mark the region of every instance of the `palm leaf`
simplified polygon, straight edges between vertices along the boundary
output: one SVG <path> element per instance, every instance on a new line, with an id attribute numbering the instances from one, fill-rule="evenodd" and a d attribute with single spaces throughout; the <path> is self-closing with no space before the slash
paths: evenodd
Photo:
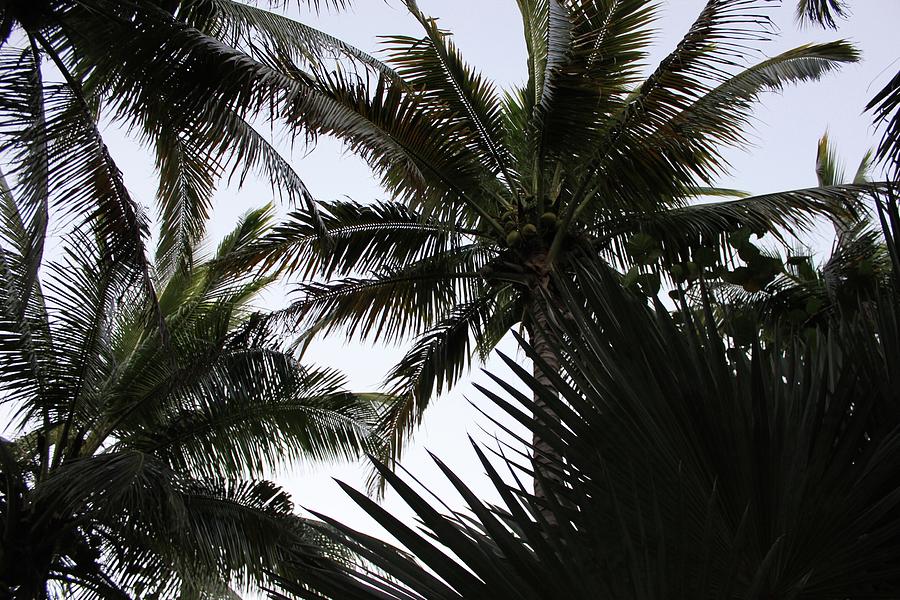
<path id="1" fill-rule="evenodd" d="M 341 40 L 319 30 L 269 10 L 232 0 L 194 0 L 180 4 L 177 18 L 213 37 L 252 56 L 260 58 L 273 54 L 289 57 L 293 60 L 302 58 L 312 63 L 319 63 L 334 59 L 349 60 L 389 76 L 394 75 L 393 71 L 381 61 Z M 261 44 L 264 48 L 261 53 L 258 48 Z"/>
<path id="2" fill-rule="evenodd" d="M 585 1 L 563 2 L 553 0 L 547 3 L 553 30 L 559 30 L 553 45 L 559 58 L 554 64 L 548 64 L 540 104 L 533 115 L 540 132 L 541 154 L 552 160 L 566 160 L 573 154 L 580 156 L 594 154 L 599 135 L 611 117 L 620 112 L 630 89 L 638 80 L 651 34 L 650 25 L 656 16 L 656 6 L 642 1 L 602 2 Z"/>
<path id="3" fill-rule="evenodd" d="M 386 384 L 393 399 L 383 412 L 379 426 L 385 439 L 390 439 L 391 461 L 396 460 L 402 450 L 403 443 L 421 419 L 431 399 L 454 385 L 470 368 L 475 346 L 483 346 L 485 332 L 492 317 L 496 312 L 496 301 L 492 294 L 486 294 L 469 302 L 459 302 L 453 310 L 418 338 L 400 361 L 393 367 L 386 380 Z"/>
<path id="4" fill-rule="evenodd" d="M 788 84 L 816 80 L 847 62 L 858 61 L 858 53 L 845 42 L 834 43 L 801 46 L 759 63 L 727 79 L 686 104 L 673 107 L 671 115 L 640 139 L 631 139 L 624 142 L 630 149 L 624 153 L 611 153 L 609 160 L 603 159 L 597 167 L 598 182 L 604 192 L 594 196 L 588 195 L 581 211 L 598 196 L 624 206 L 648 204 L 646 197 L 678 195 L 681 188 L 690 189 L 699 182 L 703 185 L 711 185 L 714 178 L 729 169 L 722 155 L 723 149 L 747 144 L 744 131 L 749 124 L 751 106 L 764 91 L 780 91 Z"/>
<path id="5" fill-rule="evenodd" d="M 883 353 L 900 336 L 895 303 L 885 298 L 877 304 L 874 330 L 865 319 L 839 322 L 834 337 L 818 339 L 808 347 L 781 346 L 739 354 L 724 347 L 716 332 L 679 328 L 666 310 L 654 310 L 617 288 L 615 276 L 591 261 L 579 266 L 579 289 L 568 288 L 557 334 L 567 341 L 560 354 L 566 375 L 545 370 L 556 391 L 549 390 L 517 362 L 504 356 L 505 364 L 558 414 L 559 420 L 546 419 L 536 402 L 509 382 L 493 378 L 502 392 L 481 391 L 514 419 L 536 431 L 566 459 L 555 459 L 566 480 L 545 499 L 537 499 L 518 482 L 515 473 L 530 475 L 537 469 L 529 460 L 499 456 L 500 466 L 514 473 L 508 478 L 476 447 L 489 478 L 503 501 L 500 507 L 484 504 L 461 478 L 437 460 L 438 467 L 460 493 L 471 516 L 440 511 L 403 478 L 380 466 L 383 475 L 420 519 L 417 532 L 361 494 L 343 486 L 355 501 L 414 555 L 379 544 L 330 519 L 334 535 L 391 577 L 333 564 L 301 569 L 305 598 L 530 598 L 564 597 L 579 598 L 750 597 L 783 593 L 801 597 L 888 597 L 900 588 L 900 574 L 890 561 L 900 538 L 900 524 L 893 511 L 900 499 L 896 489 L 898 429 L 897 390 L 891 387 L 895 360 Z M 554 526 L 542 519 L 544 501 L 558 518 Z M 282 578 L 283 589 L 298 594 L 299 583 Z"/>
<path id="6" fill-rule="evenodd" d="M 866 106 L 866 110 L 874 114 L 876 124 L 884 128 L 884 132 L 876 153 L 876 159 L 884 162 L 892 168 L 894 179 L 900 178 L 900 72 L 898 72 Z"/>
<path id="7" fill-rule="evenodd" d="M 817 23 L 823 26 L 832 28 L 836 28 L 837 24 L 837 19 L 848 17 L 848 9 L 844 0 L 799 0 L 796 9 L 796 17 L 799 22 L 804 23 Z"/>
<path id="8" fill-rule="evenodd" d="M 378 443 L 372 432 L 379 407 L 379 398 L 343 392 L 343 379 L 333 372 L 304 370 L 290 357 L 272 352 L 246 350 L 231 352 L 217 365 L 195 381 L 172 390 L 163 416 L 155 421 L 152 427 L 120 428 L 118 445 L 124 448 L 137 448 L 160 457 L 175 471 L 189 473 L 198 478 L 214 478 L 222 473 L 243 474 L 258 477 L 298 462 L 331 462 L 356 459 L 364 453 L 378 451 Z"/>
<path id="9" fill-rule="evenodd" d="M 280 320 L 288 319 L 315 327 L 317 332 L 342 331 L 348 336 L 357 335 L 364 339 L 390 341 L 398 341 L 409 335 L 416 335 L 423 332 L 450 310 L 456 304 L 476 297 L 480 292 L 482 279 L 479 270 L 490 258 L 489 252 L 479 245 L 466 245 L 452 251 L 421 259 L 401 268 L 378 272 L 367 278 L 349 277 L 326 283 L 301 283 L 296 289 L 303 297 L 276 316 Z"/>
<path id="10" fill-rule="evenodd" d="M 460 142 L 475 152 L 476 159 L 487 168 L 487 173 L 498 174 L 504 179 L 508 188 L 514 187 L 513 175 L 510 171 L 510 161 L 501 143 L 502 127 L 500 104 L 492 85 L 463 62 L 462 56 L 447 34 L 438 28 L 437 19 L 426 17 L 414 0 L 406 0 L 407 7 L 425 31 L 426 39 L 398 36 L 386 39 L 388 56 L 406 83 L 419 92 L 428 107 L 431 103 L 448 127 L 460 126 Z"/>
<path id="11" fill-rule="evenodd" d="M 610 228 L 609 233 L 598 236 L 596 246 L 607 249 L 611 256 L 623 256 L 628 236 L 640 231 L 664 243 L 667 255 L 686 255 L 689 248 L 721 244 L 727 234 L 743 227 L 752 231 L 771 233 L 781 244 L 789 245 L 789 239 L 809 230 L 814 226 L 816 217 L 841 215 L 845 219 L 854 220 L 862 209 L 861 199 L 873 193 L 871 185 L 839 185 L 773 193 L 726 201 L 710 202 L 603 220 L 601 226 Z"/>
<path id="12" fill-rule="evenodd" d="M 390 269 L 399 269 L 412 262 L 443 253 L 452 252 L 467 242 L 465 236 L 479 235 L 477 231 L 463 228 L 454 223 L 426 217 L 398 202 L 381 202 L 362 204 L 350 201 L 320 202 L 318 215 L 303 210 L 292 212 L 255 245 L 246 251 L 247 260 L 292 273 L 298 273 L 304 278 L 321 275 L 327 278 Z M 324 240 L 320 232 L 327 236 Z"/>

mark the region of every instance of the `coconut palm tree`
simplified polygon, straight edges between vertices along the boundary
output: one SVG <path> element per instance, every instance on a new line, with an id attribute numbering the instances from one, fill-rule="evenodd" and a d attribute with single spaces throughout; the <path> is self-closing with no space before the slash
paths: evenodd
<path id="1" fill-rule="evenodd" d="M 896 295 L 877 299 L 871 320 L 856 315 L 834 319 L 830 332 L 807 345 L 773 344 L 744 353 L 726 347 L 715 328 L 679 327 L 663 305 L 652 311 L 644 300 L 623 292 L 602 265 L 585 263 L 579 285 L 554 308 L 566 343 L 559 355 L 565 377 L 554 376 L 556 365 L 544 365 L 559 398 L 512 359 L 503 358 L 520 380 L 554 409 L 559 421 L 530 417 L 542 408 L 510 381 L 494 377 L 495 389 L 481 391 L 511 417 L 536 430 L 568 461 L 553 464 L 568 473 L 565 486 L 555 490 L 569 504 L 554 503 L 555 525 L 546 523 L 542 503 L 520 481 L 537 467 L 515 454 L 475 447 L 500 502 L 482 501 L 473 489 L 471 474 L 455 473 L 436 457 L 437 467 L 464 499 L 464 508 L 452 510 L 413 480 L 380 467 L 392 486 L 419 518 L 419 528 L 409 527 L 361 493 L 344 486 L 353 499 L 401 544 L 397 549 L 331 520 L 333 536 L 366 557 L 377 568 L 366 571 L 339 564 L 304 569 L 305 599 L 329 598 L 399 600 L 481 598 L 541 600 L 551 598 L 633 600 L 712 598 L 876 599 L 900 595 L 900 575 L 894 559 L 900 550 L 900 407 L 899 354 L 900 312 Z M 296 581 L 284 580 L 281 589 L 299 591 Z M 536 348 L 526 347 L 538 362 Z"/>
<path id="2" fill-rule="evenodd" d="M 378 397 L 345 393 L 341 376 L 333 371 L 303 367 L 275 341 L 242 335 L 255 298 L 271 279 L 255 274 L 236 274 L 223 267 L 232 256 L 263 233 L 271 216 L 264 209 L 248 213 L 208 260 L 196 253 L 191 267 L 154 281 L 169 337 L 165 341 L 141 282 L 140 268 L 119 258 L 96 229 L 77 229 L 68 236 L 56 262 L 41 259 L 41 242 L 7 187 L 0 188 L 0 403 L 10 419 L 0 444 L 0 593 L 3 597 L 172 598 L 225 597 L 230 585 L 261 585 L 274 573 L 286 574 L 283 558 L 298 545 L 317 545 L 318 536 L 294 513 L 288 494 L 265 478 L 275 468 L 293 461 L 342 459 L 377 450 L 372 433 Z"/>
<path id="3" fill-rule="evenodd" d="M 301 285 L 302 298 L 282 316 L 309 324 L 311 332 L 344 331 L 367 339 L 394 342 L 417 336 L 413 346 L 388 377 L 397 401 L 383 419 L 396 452 L 435 394 L 454 384 L 477 351 L 484 357 L 512 327 L 521 324 L 544 361 L 552 364 L 556 356 L 540 332 L 547 324 L 547 304 L 556 302 L 551 273 L 567 274 L 571 255 L 599 255 L 616 264 L 641 264 L 633 276 L 652 293 L 659 280 L 651 270 L 660 260 L 688 256 L 698 247 L 717 247 L 724 234 L 740 227 L 777 232 L 803 230 L 814 215 L 838 212 L 861 191 L 853 186 L 820 188 L 695 204 L 695 197 L 729 193 L 710 187 L 727 168 L 722 149 L 742 145 L 751 106 L 762 92 L 817 78 L 858 57 L 845 41 L 803 46 L 748 66 L 746 48 L 769 37 L 764 3 L 753 0 L 710 0 L 675 49 L 647 77 L 641 76 L 657 5 L 643 1 L 520 0 L 527 49 L 527 82 L 502 94 L 464 61 L 450 34 L 409 0 L 405 3 L 424 31 L 423 37 L 394 36 L 387 39 L 388 68 L 367 76 L 320 69 L 310 73 L 285 57 L 281 70 L 315 91 L 296 99 L 285 119 L 317 133 L 335 135 L 371 164 L 392 199 L 377 203 L 331 202 L 320 204 L 322 215 L 296 211 L 250 257 L 316 279 Z M 551 451 L 536 439 L 539 454 Z"/>

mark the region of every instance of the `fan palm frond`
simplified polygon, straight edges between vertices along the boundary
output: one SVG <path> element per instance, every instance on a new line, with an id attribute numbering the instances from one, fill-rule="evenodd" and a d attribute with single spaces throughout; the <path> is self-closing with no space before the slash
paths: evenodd
<path id="1" fill-rule="evenodd" d="M 590 260 L 578 267 L 579 288 L 567 287 L 565 304 L 555 311 L 563 374 L 544 365 L 542 369 L 553 382 L 553 391 L 509 357 L 507 366 L 555 411 L 557 419 L 547 419 L 539 404 L 508 381 L 493 378 L 500 391 L 482 390 L 490 401 L 536 432 L 565 459 L 552 459 L 564 480 L 544 499 L 534 496 L 518 479 L 541 471 L 529 460 L 474 448 L 502 504 L 495 506 L 479 500 L 471 485 L 436 458 L 436 465 L 465 501 L 465 511 L 442 510 L 407 478 L 380 467 L 383 476 L 420 519 L 419 529 L 412 528 L 349 486 L 343 488 L 371 517 L 394 536 L 405 550 L 384 546 L 326 516 L 333 535 L 388 575 L 334 564 L 302 569 L 302 579 L 281 581 L 282 589 L 298 594 L 302 580 L 306 599 L 331 597 L 396 599 L 497 597 L 506 598 L 685 598 L 713 595 L 747 597 L 788 592 L 798 597 L 875 597 L 896 594 L 900 581 L 890 561 L 900 538 L 900 521 L 895 518 L 898 428 L 895 358 L 884 353 L 900 336 L 896 303 L 886 297 L 878 301 L 875 320 L 851 319 L 835 323 L 834 334 L 805 347 L 790 344 L 742 353 L 726 349 L 715 330 L 680 327 L 660 305 L 655 310 L 619 289 L 615 275 Z M 553 525 L 541 516 L 548 510 L 558 518 Z"/>

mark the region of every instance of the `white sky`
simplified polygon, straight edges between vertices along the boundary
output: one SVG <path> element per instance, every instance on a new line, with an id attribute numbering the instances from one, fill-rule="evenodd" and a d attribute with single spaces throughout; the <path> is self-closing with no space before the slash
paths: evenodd
<path id="1" fill-rule="evenodd" d="M 861 115 L 865 103 L 898 68 L 897 27 L 900 23 L 900 3 L 896 0 L 854 0 L 851 4 L 855 12 L 837 33 L 815 29 L 800 30 L 793 21 L 793 0 L 771 12 L 783 35 L 761 49 L 769 56 L 802 43 L 848 37 L 864 52 L 864 63 L 851 66 L 821 82 L 766 97 L 756 113 L 755 148 L 729 153 L 735 174 L 720 184 L 758 193 L 813 186 L 816 142 L 827 128 L 852 172 L 863 153 L 877 142 L 868 115 Z M 459 504 L 427 456 L 426 448 L 439 456 L 477 490 L 484 490 L 486 480 L 466 438 L 467 433 L 484 442 L 495 428 L 466 402 L 483 400 L 470 381 L 487 381 L 479 372 L 433 404 L 414 442 L 407 450 L 403 464 L 452 505 Z M 440 18 L 441 27 L 451 30 L 464 55 L 502 87 L 524 81 L 524 45 L 516 0 L 420 0 L 422 10 Z M 293 153 L 294 165 L 315 195 L 327 200 L 346 196 L 361 202 L 386 198 L 362 161 L 342 152 L 339 144 L 323 139 L 311 154 Z M 301 468 L 280 475 L 279 480 L 293 495 L 297 504 L 323 512 L 357 528 L 379 531 L 331 481 L 334 476 L 362 488 L 362 467 L 356 466 Z M 419 32 L 398 0 L 356 0 L 357 8 L 345 13 L 303 17 L 304 21 L 369 51 L 377 51 L 376 35 Z M 306 356 L 306 362 L 337 367 L 348 374 L 353 390 L 375 389 L 403 349 L 365 347 L 336 338 L 316 342 Z M 151 158 L 124 140 L 122 133 L 111 128 L 105 134 L 133 195 L 148 206 L 152 205 L 155 187 Z M 215 239 L 230 229 L 237 215 L 272 199 L 265 182 L 249 182 L 242 190 L 224 189 L 219 193 L 210 232 Z M 672 48 L 702 8 L 702 0 L 674 0 L 664 3 L 658 41 L 651 65 Z M 266 297 L 267 308 L 285 304 L 285 288 L 277 288 Z M 385 501 L 393 513 L 406 519 L 410 512 L 390 494 Z M 811 242 L 817 246 L 828 247 L 827 226 Z M 507 353 L 516 354 L 515 344 L 509 339 L 502 345 Z M 496 358 L 487 365 L 495 373 L 504 374 Z"/>

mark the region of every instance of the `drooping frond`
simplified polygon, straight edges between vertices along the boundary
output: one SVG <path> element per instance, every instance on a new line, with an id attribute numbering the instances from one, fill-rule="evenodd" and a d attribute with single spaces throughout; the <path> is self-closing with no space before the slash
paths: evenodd
<path id="1" fill-rule="evenodd" d="M 858 61 L 858 52 L 844 41 L 824 44 L 801 46 L 761 62 L 729 78 L 700 96 L 672 107 L 673 112 L 654 126 L 654 131 L 623 141 L 627 149 L 602 158 L 596 165 L 596 174 L 586 185 L 603 191 L 598 195 L 606 203 L 624 206 L 648 205 L 648 198 L 678 197 L 680 190 L 699 185 L 712 185 L 716 177 L 726 173 L 729 168 L 722 151 L 728 147 L 739 147 L 747 143 L 745 132 L 750 123 L 752 106 L 765 91 L 781 91 L 786 85 L 815 80 L 849 62 Z M 584 203 L 585 209 L 592 201 L 589 197 Z"/>
<path id="2" fill-rule="evenodd" d="M 455 220 L 465 216 L 467 226 L 483 220 L 499 231 L 501 226 L 491 222 L 491 214 L 497 204 L 496 199 L 483 197 L 484 165 L 466 145 L 466 129 L 457 122 L 443 118 L 428 109 L 429 102 L 410 91 L 406 85 L 383 78 L 373 82 L 339 73 L 318 73 L 312 93 L 300 92 L 285 118 L 298 128 L 336 136 L 367 161 L 380 176 L 382 184 L 395 198 L 422 210 L 427 215 L 432 212 Z M 296 70 L 291 73 L 293 78 L 311 84 L 308 74 Z"/>
<path id="3" fill-rule="evenodd" d="M 334 372 L 303 369 L 291 356 L 261 349 L 231 350 L 215 365 L 196 378 L 172 390 L 161 415 L 151 426 L 134 425 L 120 429 L 117 446 L 140 449 L 159 457 L 174 470 L 202 478 L 214 478 L 224 473 L 258 478 L 291 464 L 356 459 L 364 453 L 377 451 L 378 445 L 372 433 L 379 408 L 378 398 L 344 392 L 344 380 Z"/>
<path id="4" fill-rule="evenodd" d="M 638 232 L 646 233 L 662 243 L 672 255 L 695 248 L 721 243 L 727 234 L 742 228 L 761 233 L 769 233 L 786 246 L 801 233 L 809 231 L 819 217 L 833 217 L 840 215 L 849 220 L 855 219 L 862 209 L 862 199 L 869 196 L 873 191 L 870 185 L 840 185 L 772 193 L 733 200 L 701 203 L 620 217 L 611 216 L 598 224 L 598 228 L 607 231 L 597 236 L 597 246 L 611 253 L 611 257 L 623 255 L 627 238 Z"/>
<path id="5" fill-rule="evenodd" d="M 900 180 L 900 71 L 895 75 L 866 106 L 866 110 L 873 113 L 876 125 L 883 128 L 884 132 L 876 153 L 876 158 L 886 163 L 891 170 L 894 180 Z"/>
<path id="6" fill-rule="evenodd" d="M 845 0 L 799 0 L 796 9 L 796 18 L 801 23 L 816 23 L 823 26 L 831 28 L 837 28 L 837 19 L 846 18 L 849 14 L 849 10 Z"/>
<path id="7" fill-rule="evenodd" d="M 193 146 L 190 139 L 185 139 L 176 131 L 166 128 L 155 139 L 157 168 L 160 180 L 157 196 L 157 203 L 161 210 L 161 233 L 156 252 L 156 263 L 163 276 L 169 278 L 177 268 L 190 268 L 193 249 L 203 233 L 209 216 L 216 181 L 220 167 L 207 155 Z"/>
<path id="8" fill-rule="evenodd" d="M 398 341 L 410 335 L 419 335 L 452 309 L 456 303 L 469 301 L 479 295 L 481 287 L 481 276 L 478 271 L 491 257 L 491 252 L 477 245 L 466 245 L 456 250 L 421 259 L 403 267 L 377 272 L 366 278 L 350 277 L 326 283 L 305 282 L 297 288 L 303 296 L 278 318 L 297 319 L 321 333 L 339 331 L 374 341 Z"/>
<path id="9" fill-rule="evenodd" d="M 404 442 L 419 423 L 432 398 L 453 386 L 468 370 L 477 347 L 483 345 L 483 339 L 491 319 L 496 312 L 496 300 L 492 294 L 485 294 L 468 302 L 459 302 L 449 314 L 436 323 L 415 341 L 412 346 L 387 376 L 386 383 L 394 399 L 387 406 L 381 418 L 380 426 L 386 439 L 391 441 L 392 460 L 399 456 Z"/>
<path id="10" fill-rule="evenodd" d="M 246 259 L 267 268 L 272 267 L 301 275 L 304 279 L 313 276 L 332 277 L 390 269 L 398 269 L 418 260 L 452 251 L 467 242 L 464 236 L 478 235 L 477 231 L 464 228 L 454 223 L 426 217 L 399 202 L 379 202 L 364 204 L 348 201 L 320 202 L 318 215 L 303 211 L 292 212 L 254 245 L 246 249 Z"/>
<path id="11" fill-rule="evenodd" d="M 259 59 L 264 59 L 273 55 L 287 57 L 292 60 L 305 60 L 313 64 L 333 60 L 351 61 L 389 76 L 394 75 L 392 70 L 382 62 L 365 52 L 331 35 L 280 14 L 249 4 L 232 0 L 190 0 L 180 3 L 176 18 L 231 46 Z"/>

